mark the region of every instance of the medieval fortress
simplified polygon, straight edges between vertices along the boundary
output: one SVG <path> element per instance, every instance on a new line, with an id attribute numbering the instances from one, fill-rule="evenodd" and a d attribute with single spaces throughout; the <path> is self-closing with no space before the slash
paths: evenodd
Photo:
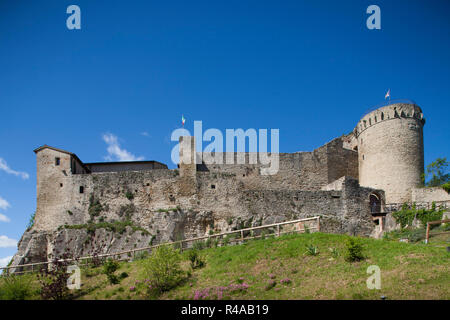
<path id="1" fill-rule="evenodd" d="M 264 164 L 249 164 L 249 153 L 232 155 L 245 157 L 245 164 L 196 164 L 194 137 L 185 136 L 180 138 L 179 150 L 181 161 L 177 169 L 169 170 L 166 165 L 155 161 L 92 163 L 84 163 L 73 153 L 45 145 L 35 150 L 37 158 L 37 206 L 34 226 L 24 233 L 13 261 L 13 266 L 34 262 L 46 261 L 50 254 L 56 256 L 68 248 L 78 255 L 118 252 L 173 240 L 180 240 L 212 233 L 315 216 L 320 216 L 321 231 L 379 237 L 384 231 L 397 227 L 386 206 L 395 203 L 450 200 L 449 194 L 440 188 L 420 188 L 424 165 L 423 129 L 425 121 L 421 108 L 412 102 L 398 102 L 382 107 L 363 116 L 350 134 L 337 138 L 311 152 L 279 153 L 279 171 L 273 175 L 263 175 Z"/>

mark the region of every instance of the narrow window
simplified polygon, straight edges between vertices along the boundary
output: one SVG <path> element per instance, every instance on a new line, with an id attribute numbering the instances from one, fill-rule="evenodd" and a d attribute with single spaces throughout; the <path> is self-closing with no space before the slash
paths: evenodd
<path id="1" fill-rule="evenodd" d="M 60 159 L 61 158 L 57 157 L 55 159 L 55 165 L 58 166 L 60 165 Z"/>
<path id="2" fill-rule="evenodd" d="M 84 192 L 84 186 L 80 186 L 79 191 L 80 194 L 83 194 Z"/>
<path id="3" fill-rule="evenodd" d="M 63 185 L 64 184 L 60 183 L 60 187 L 63 187 Z"/>

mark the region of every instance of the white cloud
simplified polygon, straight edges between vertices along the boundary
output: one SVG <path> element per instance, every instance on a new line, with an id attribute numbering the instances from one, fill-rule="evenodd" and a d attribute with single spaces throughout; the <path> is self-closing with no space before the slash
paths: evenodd
<path id="1" fill-rule="evenodd" d="M 6 256 L 8 257 L 0 258 L 0 267 L 6 267 L 13 257 L 14 256 Z"/>
<path id="2" fill-rule="evenodd" d="M 6 210 L 6 209 L 10 207 L 10 204 L 7 202 L 9 201 L 7 201 L 0 196 L 0 209 Z"/>
<path id="3" fill-rule="evenodd" d="M 6 161 L 2 158 L 0 158 L 0 170 L 2 170 L 9 174 L 12 174 L 16 176 L 20 176 L 23 179 L 27 179 L 29 178 L 29 174 L 25 172 L 17 171 L 11 169 L 8 165 Z"/>
<path id="4" fill-rule="evenodd" d="M 17 240 L 6 237 L 8 236 L 1 235 L 0 238 L 0 248 L 4 248 L 17 247 Z"/>
<path id="5" fill-rule="evenodd" d="M 0 213 L 0 222 L 10 222 L 10 220 L 7 216 Z"/>
<path id="6" fill-rule="evenodd" d="M 150 137 L 149 133 L 145 131 L 140 133 L 142 134 L 141 135 L 146 137 Z"/>
<path id="7" fill-rule="evenodd" d="M 108 154 L 109 155 L 105 157 L 106 160 L 113 161 L 139 161 L 144 159 L 144 157 L 137 157 L 131 153 L 126 150 L 121 148 L 119 143 L 118 140 L 117 136 L 114 135 L 110 133 L 108 133 L 103 135 L 103 139 L 108 146 L 107 148 Z"/>

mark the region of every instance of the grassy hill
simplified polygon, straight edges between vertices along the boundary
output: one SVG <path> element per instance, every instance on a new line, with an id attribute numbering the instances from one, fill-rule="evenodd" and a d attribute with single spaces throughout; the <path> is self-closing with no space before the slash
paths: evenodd
<path id="1" fill-rule="evenodd" d="M 187 276 L 174 288 L 158 296 L 158 299 L 302 299 L 379 299 L 382 295 L 390 299 L 450 299 L 450 253 L 446 252 L 447 238 L 439 244 L 411 244 L 388 240 L 360 239 L 366 259 L 356 262 L 349 262 L 345 260 L 347 236 L 320 233 L 287 235 L 277 238 L 250 241 L 240 245 L 204 249 L 199 252 L 206 263 L 204 267 L 192 270 L 188 257 L 188 252 L 183 252 L 181 266 Z M 77 299 L 149 299 L 144 272 L 144 266 L 148 260 L 141 259 L 130 262 L 122 262 L 115 274 L 124 276 L 118 284 L 111 285 L 102 271 L 103 267 L 82 269 L 82 288 L 71 297 Z M 381 271 L 381 289 L 368 290 L 366 281 L 369 276 L 366 269 L 371 265 L 378 265 Z M 32 283 L 32 298 L 39 299 L 39 286 L 35 275 L 27 275 L 22 278 Z M 308 246 L 318 248 L 318 255 L 311 255 L 306 253 Z"/>

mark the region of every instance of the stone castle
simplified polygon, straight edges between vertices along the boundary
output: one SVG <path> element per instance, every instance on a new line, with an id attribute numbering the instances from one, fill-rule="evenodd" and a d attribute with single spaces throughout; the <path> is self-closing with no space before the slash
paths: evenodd
<path id="1" fill-rule="evenodd" d="M 169 170 L 166 165 L 155 161 L 84 163 L 73 153 L 45 145 L 35 150 L 37 158 L 37 204 L 34 226 L 23 234 L 13 261 L 13 267 L 26 263 L 46 261 L 49 256 L 58 256 L 68 248 L 79 257 L 95 253 L 112 253 L 169 241 L 186 239 L 211 233 L 320 215 L 321 231 L 378 237 L 385 231 L 397 227 L 385 208 L 386 204 L 416 201 L 450 200 L 448 194 L 442 189 L 420 189 L 424 167 L 423 128 L 425 121 L 421 108 L 412 102 L 397 102 L 377 109 L 363 116 L 351 133 L 335 139 L 311 152 L 279 153 L 279 171 L 274 175 L 260 175 L 263 164 L 249 164 L 249 153 L 242 154 L 246 160 L 245 164 L 195 164 L 195 142 L 193 137 L 180 137 L 180 159 L 190 158 L 189 163 L 180 162 L 178 169 Z"/>

